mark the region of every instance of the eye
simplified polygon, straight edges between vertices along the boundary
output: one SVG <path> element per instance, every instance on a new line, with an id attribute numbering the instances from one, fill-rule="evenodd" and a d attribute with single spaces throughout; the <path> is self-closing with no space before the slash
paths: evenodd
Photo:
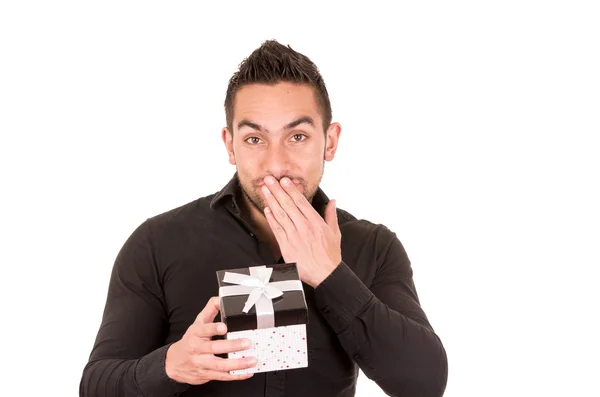
<path id="1" fill-rule="evenodd" d="M 261 138 L 255 137 L 249 137 L 244 141 L 250 143 L 251 145 L 255 145 L 259 143 L 260 139 Z"/>
<path id="2" fill-rule="evenodd" d="M 304 140 L 304 139 L 301 138 L 306 138 L 308 137 L 304 134 L 297 134 L 293 135 L 293 140 L 296 142 L 300 142 Z"/>

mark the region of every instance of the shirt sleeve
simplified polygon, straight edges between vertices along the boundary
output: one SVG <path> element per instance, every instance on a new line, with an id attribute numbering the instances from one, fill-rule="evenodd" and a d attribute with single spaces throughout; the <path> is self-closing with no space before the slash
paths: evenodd
<path id="1" fill-rule="evenodd" d="M 80 397 L 158 397 L 177 396 L 191 385 L 177 382 L 168 377 L 165 370 L 165 357 L 170 344 L 165 344 L 168 323 L 165 306 L 165 302 L 155 261 L 148 222 L 146 221 L 135 230 L 125 243 L 117 256 L 112 270 L 104 312 L 97 336 L 87 364 L 84 369 L 80 383 Z"/>
<path id="2" fill-rule="evenodd" d="M 432 328 L 420 305 L 413 281 L 410 262 L 402 245 L 395 234 L 382 226 L 379 231 L 384 234 L 381 245 L 376 248 L 376 256 L 383 257 L 369 289 L 343 261 L 330 276 L 314 290 L 317 307 L 337 335 L 346 352 L 355 360 L 367 377 L 376 382 L 388 395 L 395 396 L 439 397 L 443 395 L 447 381 L 447 356 L 441 341 Z"/>

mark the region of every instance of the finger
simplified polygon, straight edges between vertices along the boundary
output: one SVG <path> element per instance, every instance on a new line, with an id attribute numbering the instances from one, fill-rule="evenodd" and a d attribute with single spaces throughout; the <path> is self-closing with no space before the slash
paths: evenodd
<path id="1" fill-rule="evenodd" d="M 256 358 L 254 357 L 237 358 L 235 359 L 212 356 L 206 363 L 206 368 L 210 370 L 218 371 L 222 372 L 226 372 L 243 369 L 252 368 L 256 366 L 257 362 Z"/>
<path id="2" fill-rule="evenodd" d="M 227 325 L 221 322 L 213 323 L 205 323 L 198 322 L 193 324 L 189 328 L 191 333 L 196 336 L 202 338 L 209 338 L 213 336 L 220 335 L 224 335 L 227 331 Z"/>
<path id="3" fill-rule="evenodd" d="M 299 211 L 309 222 L 317 221 L 322 219 L 318 212 L 314 208 L 304 195 L 289 178 L 285 177 L 280 180 L 281 187 L 288 194 Z"/>
<path id="4" fill-rule="evenodd" d="M 265 183 L 263 190 L 269 206 L 273 212 L 276 218 L 287 231 L 287 222 L 291 222 L 300 232 L 307 226 L 307 220 L 295 203 L 293 198 L 289 195 L 275 179 L 265 178 Z M 290 180 L 286 178 L 282 178 L 282 180 Z M 280 207 L 282 211 L 278 211 Z"/>
<path id="5" fill-rule="evenodd" d="M 296 227 L 289 216 L 281 206 L 270 190 L 264 184 L 262 189 L 267 205 L 270 210 L 273 217 L 277 222 L 283 229 L 285 231 L 285 235 L 291 235 L 295 231 Z"/>
<path id="6" fill-rule="evenodd" d="M 270 208 L 266 207 L 264 211 L 267 221 L 276 238 L 277 242 L 280 246 L 287 241 L 287 236 L 286 232 L 279 222 L 275 218 Z"/>
<path id="7" fill-rule="evenodd" d="M 218 381 L 234 381 L 245 380 L 252 377 L 255 373 L 239 374 L 233 375 L 228 372 L 216 371 L 211 370 L 207 370 L 203 372 L 203 376 L 207 379 Z"/>
<path id="8" fill-rule="evenodd" d="M 213 323 L 214 319 L 220 310 L 219 297 L 217 296 L 212 296 L 209 300 L 205 307 L 198 315 L 195 320 L 195 322 L 206 323 Z"/>
<path id="9" fill-rule="evenodd" d="M 216 340 L 204 341 L 199 347 L 197 353 L 212 354 L 223 354 L 233 352 L 241 351 L 249 349 L 252 345 L 249 339 L 242 338 L 240 339 Z"/>
<path id="10" fill-rule="evenodd" d="M 283 232 L 282 236 L 287 238 L 291 238 L 295 232 L 297 232 L 296 226 L 292 220 L 279 204 L 270 191 L 263 185 L 263 193 L 267 202 L 268 207 L 270 211 L 270 214 L 276 222 L 281 228 Z M 265 216 L 267 215 L 265 212 Z"/>

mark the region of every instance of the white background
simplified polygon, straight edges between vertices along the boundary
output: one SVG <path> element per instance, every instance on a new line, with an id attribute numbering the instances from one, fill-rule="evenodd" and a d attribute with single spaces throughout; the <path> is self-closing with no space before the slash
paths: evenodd
<path id="1" fill-rule="evenodd" d="M 416 285 L 424 308 L 447 350 L 450 370 L 446 396 L 598 396 L 598 278 L 592 270 L 600 264 L 599 247 L 600 14 L 593 1 L 413 2 L 394 5 L 372 1 L 350 4 L 232 2 L 157 2 L 151 1 L 49 2 L 7 1 L 0 6 L 0 51 L 1 293 L 2 394 L 74 396 L 100 322 L 111 268 L 117 253 L 127 237 L 145 219 L 219 190 L 234 173 L 219 135 L 225 120 L 222 105 L 228 80 L 241 61 L 264 40 L 274 38 L 309 56 L 320 68 L 330 93 L 334 117 L 343 127 L 338 157 L 327 165 L 322 186 L 327 194 L 355 216 L 384 224 L 397 233 L 412 260 Z M 384 395 L 376 385 L 361 374 L 358 396 Z"/>

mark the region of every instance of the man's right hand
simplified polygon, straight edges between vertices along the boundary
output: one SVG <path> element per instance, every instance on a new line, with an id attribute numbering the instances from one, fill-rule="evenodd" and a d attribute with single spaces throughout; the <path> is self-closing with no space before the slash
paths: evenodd
<path id="1" fill-rule="evenodd" d="M 214 319 L 219 310 L 219 297 L 212 297 L 193 323 L 187 330 L 182 339 L 172 344 L 167 351 L 165 366 L 167 375 L 172 379 L 179 382 L 194 385 L 204 384 L 212 380 L 226 381 L 247 379 L 254 374 L 232 375 L 228 371 L 254 367 L 257 360 L 253 357 L 237 359 L 225 359 L 214 355 L 249 349 L 251 343 L 248 339 L 210 340 L 213 335 L 224 335 L 227 331 L 226 325 L 222 323 L 213 323 Z"/>

